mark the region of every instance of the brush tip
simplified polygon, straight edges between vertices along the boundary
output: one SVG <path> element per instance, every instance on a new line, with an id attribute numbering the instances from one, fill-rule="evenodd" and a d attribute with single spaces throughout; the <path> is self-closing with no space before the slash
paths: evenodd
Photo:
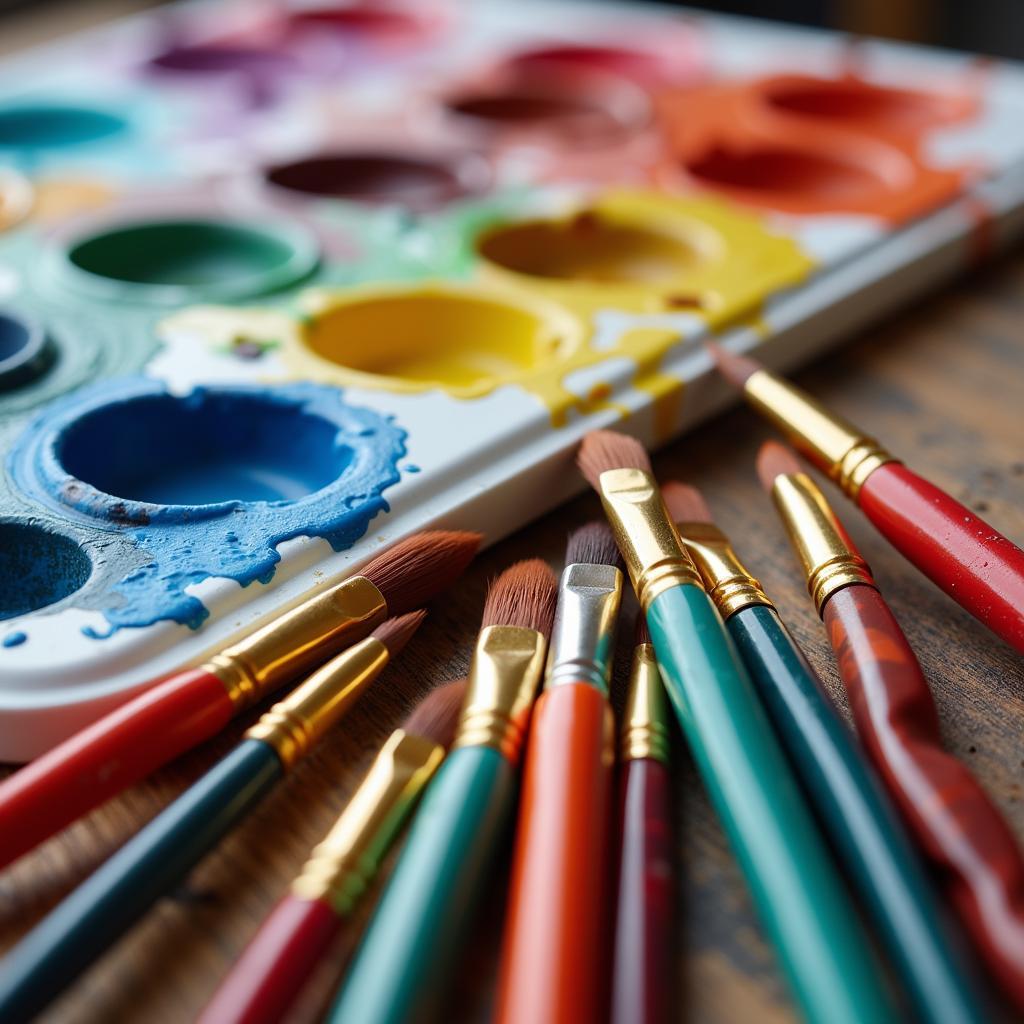
<path id="1" fill-rule="evenodd" d="M 648 453 L 641 442 L 628 435 L 608 430 L 595 430 L 587 433 L 582 440 L 577 456 L 577 463 L 583 475 L 595 490 L 599 488 L 599 478 L 603 472 L 614 469 L 633 468 L 651 472 L 651 465 Z"/>
<path id="2" fill-rule="evenodd" d="M 550 637 L 557 598 L 557 582 L 554 574 L 546 563 L 537 558 L 513 564 L 492 581 L 486 599 L 482 619 L 482 626 L 506 625 L 532 629 Z"/>
<path id="3" fill-rule="evenodd" d="M 763 368 L 762 364 L 748 356 L 743 356 L 730 352 L 714 341 L 706 341 L 705 346 L 714 361 L 716 367 L 721 375 L 731 384 L 738 389 L 742 390 L 747 381 L 754 373 Z"/>
<path id="4" fill-rule="evenodd" d="M 713 523 L 713 516 L 701 492 L 696 488 L 678 481 L 669 481 L 662 485 L 662 494 L 671 519 L 676 523 Z"/>
<path id="5" fill-rule="evenodd" d="M 480 534 L 467 531 L 437 531 L 420 532 L 402 540 L 372 559 L 360 573 L 375 584 L 385 598 L 390 614 L 396 615 L 421 607 L 450 586 L 461 576 L 477 552 L 482 538 Z"/>
<path id="6" fill-rule="evenodd" d="M 390 657 L 394 658 L 405 646 L 422 623 L 426 616 L 426 612 L 422 610 L 412 612 L 388 619 L 380 625 L 370 634 L 387 647 Z"/>
<path id="7" fill-rule="evenodd" d="M 803 472 L 799 462 L 793 452 L 785 446 L 775 441 L 766 441 L 762 445 L 758 453 L 756 461 L 757 473 L 764 489 L 770 491 L 776 478 L 781 475 L 794 475 Z"/>
<path id="8" fill-rule="evenodd" d="M 453 742 L 465 694 L 467 679 L 460 679 L 437 686 L 422 699 L 409 715 L 403 724 L 403 730 L 409 735 L 425 738 L 447 749 Z"/>
<path id="9" fill-rule="evenodd" d="M 622 559 L 615 538 L 607 523 L 600 521 L 594 521 L 581 526 L 570 534 L 567 545 L 565 561 L 567 565 L 577 564 L 606 565 L 622 568 Z"/>

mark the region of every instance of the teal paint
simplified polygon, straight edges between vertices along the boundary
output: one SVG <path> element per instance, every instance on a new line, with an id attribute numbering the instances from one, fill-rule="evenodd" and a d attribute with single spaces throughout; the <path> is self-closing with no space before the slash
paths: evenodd
<path id="1" fill-rule="evenodd" d="M 2 646 L 6 648 L 11 648 L 19 646 L 26 642 L 28 636 L 23 632 L 17 631 L 7 634 L 2 641 Z"/>
<path id="2" fill-rule="evenodd" d="M 336 551 L 348 548 L 364 534 L 372 517 L 388 508 L 382 492 L 399 481 L 398 463 L 405 454 L 405 432 L 388 416 L 348 405 L 337 388 L 306 383 L 274 387 L 199 388 L 184 397 L 170 396 L 158 381 L 136 378 L 108 381 L 55 402 L 26 427 L 9 455 L 8 470 L 25 495 L 74 523 L 123 538 L 137 554 L 128 572 L 110 580 L 88 606 L 101 610 L 110 627 L 105 632 L 87 631 L 89 636 L 108 636 L 118 629 L 171 620 L 197 629 L 209 614 L 204 604 L 185 589 L 212 576 L 232 579 L 243 585 L 270 582 L 280 558 L 276 545 L 298 536 L 324 537 Z"/>
<path id="3" fill-rule="evenodd" d="M 805 801 L 760 701 L 715 608 L 701 587 L 683 584 L 658 595 L 646 615 L 666 689 L 713 804 L 738 859 L 762 921 L 806 1020 L 812 1024 L 877 1024 L 899 1020 L 848 891 Z"/>
<path id="4" fill-rule="evenodd" d="M 48 150 L 61 150 L 111 139 L 129 131 L 129 122 L 112 111 L 70 104 L 41 102 L 10 103 L 0 106 L 0 149 L 25 154 Z"/>
<path id="5" fill-rule="evenodd" d="M 0 620 L 11 618 L 55 604 L 79 590 L 89 578 L 92 566 L 89 557 L 73 539 L 32 522 L 7 521 L 0 521 Z"/>
<path id="6" fill-rule="evenodd" d="M 449 754 L 425 793 L 402 852 L 327 1019 L 330 1024 L 392 1024 L 437 1018 L 456 968 L 463 962 L 464 946 L 488 880 L 513 823 L 517 793 L 516 769 L 500 754 L 489 747 L 459 747 Z"/>

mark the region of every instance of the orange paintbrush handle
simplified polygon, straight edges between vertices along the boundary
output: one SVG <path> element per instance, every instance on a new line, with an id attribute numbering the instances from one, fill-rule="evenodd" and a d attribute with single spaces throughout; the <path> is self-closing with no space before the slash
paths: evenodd
<path id="1" fill-rule="evenodd" d="M 613 717 L 605 695 L 585 682 L 554 685 L 542 694 L 533 713 L 525 765 L 508 912 L 505 927 L 496 1018 L 502 1024 L 565 1024 L 598 1019 L 607 1002 L 607 956 L 610 934 L 608 867 L 610 791 L 614 754 Z"/>

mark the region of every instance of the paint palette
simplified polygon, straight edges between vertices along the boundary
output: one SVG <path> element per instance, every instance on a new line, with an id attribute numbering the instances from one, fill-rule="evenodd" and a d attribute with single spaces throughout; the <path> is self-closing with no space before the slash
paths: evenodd
<path id="1" fill-rule="evenodd" d="M 582 488 L 571 458 L 585 430 L 618 422 L 653 446 L 665 442 L 728 401 L 699 344 L 707 334 L 787 368 L 947 277 L 1019 230 L 1024 199 L 1024 72 L 963 57 L 657 8 L 529 2 L 357 2 L 329 5 L 180 4 L 0 65 L 0 436 L 5 454 L 0 510 L 0 759 L 27 760 L 148 684 L 360 565 L 383 545 L 434 524 L 478 529 L 495 541 Z"/>

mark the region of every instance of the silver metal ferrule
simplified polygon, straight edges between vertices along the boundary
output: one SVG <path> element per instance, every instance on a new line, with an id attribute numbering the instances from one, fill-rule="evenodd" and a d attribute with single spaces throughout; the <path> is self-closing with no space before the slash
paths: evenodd
<path id="1" fill-rule="evenodd" d="M 615 566 L 579 563 L 568 565 L 562 573 L 544 686 L 584 682 L 608 694 L 616 624 L 623 586 L 623 575 Z"/>

